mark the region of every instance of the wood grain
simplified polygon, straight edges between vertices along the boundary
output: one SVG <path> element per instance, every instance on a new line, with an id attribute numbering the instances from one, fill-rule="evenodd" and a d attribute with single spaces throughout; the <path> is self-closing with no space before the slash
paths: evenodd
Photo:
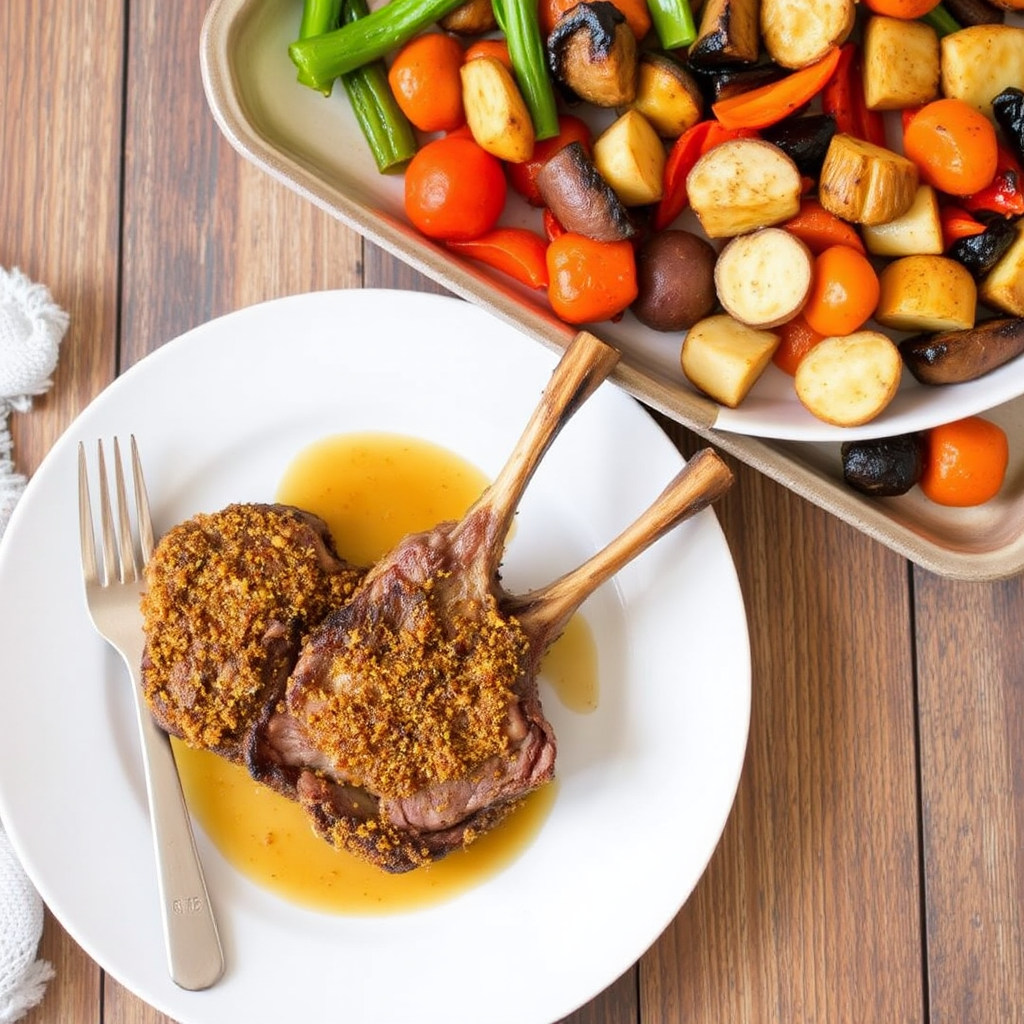
<path id="1" fill-rule="evenodd" d="M 719 518 L 735 559 L 749 619 L 753 688 L 749 752 L 724 837 L 691 898 L 641 962 L 567 1019 L 567 1024 L 817 1024 L 852 1021 L 969 1024 L 1024 1020 L 1024 664 L 1024 588 L 1020 580 L 962 585 L 929 574 L 735 462 L 738 483 L 719 505 Z M 80 409 L 120 372 L 179 334 L 215 316 L 269 298 L 316 289 L 365 286 L 444 291 L 246 162 L 222 139 L 205 104 L 198 67 L 198 40 L 207 0 L 93 0 L 60 8 L 14 0 L 0 6 L 0 263 L 46 283 L 71 317 L 52 391 L 12 421 L 17 468 L 30 473 Z M 49 913 L 40 952 L 58 970 L 42 1004 L 25 1018 L 26 1024 L 173 1024 L 101 971 Z M 669 434 L 686 454 L 705 443 L 662 418 Z"/>
<path id="2" fill-rule="evenodd" d="M 973 1024 L 1024 1020 L 1024 851 L 1020 840 L 1024 826 L 1024 640 L 1024 591 L 1020 579 L 989 585 L 945 582 L 920 571 L 915 572 L 920 712 L 923 822 L 929 1011 L 931 1024 Z"/>

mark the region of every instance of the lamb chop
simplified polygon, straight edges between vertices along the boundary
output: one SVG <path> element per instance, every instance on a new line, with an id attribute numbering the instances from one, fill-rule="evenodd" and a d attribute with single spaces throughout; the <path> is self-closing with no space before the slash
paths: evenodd
<path id="1" fill-rule="evenodd" d="M 498 477 L 460 521 L 442 523 L 430 531 L 406 537 L 369 572 L 348 602 L 330 614 L 305 642 L 280 707 L 254 735 L 248 763 L 252 775 L 303 803 L 316 829 L 328 842 L 356 853 L 390 871 L 405 871 L 442 856 L 499 822 L 525 795 L 552 779 L 557 743 L 538 696 L 537 675 L 542 655 L 587 595 L 674 524 L 706 506 L 731 484 L 731 474 L 711 451 L 692 461 L 647 514 L 597 556 L 543 590 L 518 598 L 505 593 L 498 572 L 506 537 L 524 489 L 562 425 L 608 373 L 618 354 L 584 332 L 566 352 L 518 444 Z"/>
<path id="2" fill-rule="evenodd" d="M 142 601 L 146 642 L 142 665 L 144 691 L 153 717 L 167 733 L 241 763 L 251 743 L 250 734 L 282 697 L 305 633 L 350 596 L 365 572 L 338 557 L 327 525 L 316 515 L 284 505 L 234 504 L 212 514 L 201 513 L 169 530 L 161 539 L 146 569 L 147 589 Z"/>

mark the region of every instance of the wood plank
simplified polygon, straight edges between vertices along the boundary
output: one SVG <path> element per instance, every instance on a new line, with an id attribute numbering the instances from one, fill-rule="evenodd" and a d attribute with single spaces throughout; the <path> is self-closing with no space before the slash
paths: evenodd
<path id="1" fill-rule="evenodd" d="M 920 713 L 929 1010 L 931 1024 L 983 1024 L 1024 1019 L 1024 796 L 1024 660 L 1024 582 L 1020 578 L 998 583 L 973 584 L 948 581 L 918 570 L 915 574 Z"/>
<path id="2" fill-rule="evenodd" d="M 71 4 L 57 15 L 46 5 L 18 3 L 0 4 L 0 91 L 5 105 L 19 113 L 3 118 L 0 151 L 3 155 L 3 186 L 0 190 L 0 266 L 21 269 L 30 279 L 48 286 L 55 300 L 70 316 L 51 393 L 34 399 L 30 430 L 26 414 L 14 413 L 11 422 L 16 468 L 29 475 L 71 420 L 113 376 L 117 317 L 123 5 L 115 0 L 95 0 L 89 4 Z"/>
<path id="3" fill-rule="evenodd" d="M 362 238 L 241 157 L 220 134 L 206 103 L 198 67 L 199 36 L 208 4 L 205 0 L 168 4 L 147 0 L 133 3 L 130 30 L 126 133 L 122 369 L 181 333 L 212 318 L 263 300 L 306 291 L 359 286 L 362 276 Z"/>
<path id="4" fill-rule="evenodd" d="M 736 562 L 750 622 L 753 687 L 749 749 L 736 803 L 717 852 L 690 900 L 641 964 L 641 1019 L 646 1024 L 712 1020 L 748 1024 L 770 1021 L 922 1020 L 912 651 L 906 634 L 910 598 L 905 563 L 886 549 L 741 465 L 735 486 L 716 507 Z"/>

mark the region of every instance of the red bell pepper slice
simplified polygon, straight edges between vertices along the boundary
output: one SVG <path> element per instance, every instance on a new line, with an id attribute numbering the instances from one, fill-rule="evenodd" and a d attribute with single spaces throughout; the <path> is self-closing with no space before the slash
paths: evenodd
<path id="1" fill-rule="evenodd" d="M 822 110 L 834 117 L 838 131 L 880 146 L 886 146 L 884 118 L 880 112 L 870 110 L 866 105 L 859 51 L 855 44 L 848 43 L 840 47 L 840 54 L 834 74 L 822 90 Z"/>
<path id="2" fill-rule="evenodd" d="M 567 231 L 557 219 L 550 209 L 546 207 L 543 210 L 542 219 L 544 235 L 550 243 Z"/>
<path id="3" fill-rule="evenodd" d="M 655 230 L 663 230 L 681 214 L 688 204 L 686 185 L 687 176 L 699 158 L 722 142 L 737 138 L 754 136 L 758 133 L 752 129 L 727 129 L 715 120 L 705 120 L 697 123 L 677 138 L 667 158 L 663 174 L 663 194 L 653 213 L 653 226 Z"/>
<path id="4" fill-rule="evenodd" d="M 746 92 L 720 100 L 712 105 L 712 111 L 720 123 L 727 128 L 763 128 L 776 123 L 805 105 L 819 93 L 833 76 L 841 56 L 841 48 L 833 46 L 817 61 L 778 80 Z"/>
<path id="5" fill-rule="evenodd" d="M 510 227 L 499 227 L 471 240 L 448 241 L 446 245 L 449 250 L 479 261 L 509 276 L 530 288 L 546 288 L 548 284 L 548 273 L 546 260 L 547 240 L 535 232 L 524 228 Z"/>
<path id="6" fill-rule="evenodd" d="M 940 219 L 944 251 L 949 249 L 957 240 L 985 232 L 985 226 L 968 212 L 959 206 L 947 203 L 940 208 Z"/>
<path id="7" fill-rule="evenodd" d="M 962 205 L 969 213 L 993 213 L 1008 217 L 1024 216 L 1024 169 L 1008 147 L 1000 143 L 998 147 L 997 169 L 993 181 L 983 189 L 962 200 Z"/>

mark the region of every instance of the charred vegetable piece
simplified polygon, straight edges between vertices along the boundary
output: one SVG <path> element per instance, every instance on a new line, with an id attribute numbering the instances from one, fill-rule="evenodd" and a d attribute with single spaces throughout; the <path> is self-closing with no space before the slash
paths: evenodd
<path id="1" fill-rule="evenodd" d="M 996 219 L 988 223 L 983 232 L 958 239 L 949 249 L 948 255 L 964 265 L 978 282 L 986 276 L 1013 243 L 1015 236 L 1013 224 L 1008 220 Z"/>
<path id="2" fill-rule="evenodd" d="M 759 22 L 759 0 L 705 0 L 696 38 L 688 50 L 688 60 L 693 67 L 714 67 L 732 64 L 750 64 L 756 62 L 760 52 L 761 38 Z"/>
<path id="3" fill-rule="evenodd" d="M 900 353 L 907 368 L 920 383 L 931 385 L 960 383 L 978 378 L 1017 357 L 1024 351 L 1024 317 L 985 319 L 969 329 L 914 336 L 899 342 Z"/>
<path id="4" fill-rule="evenodd" d="M 603 179 L 586 151 L 578 141 L 574 141 L 555 154 L 538 173 L 536 183 L 544 204 L 565 230 L 600 241 L 619 241 L 629 239 L 636 234 L 637 228 L 627 209 L 610 185 Z"/>
<path id="5" fill-rule="evenodd" d="M 820 172 L 830 142 L 836 131 L 836 120 L 831 114 L 814 114 L 805 116 L 788 118 L 762 130 L 761 134 L 764 139 L 774 144 L 792 159 L 802 174 L 816 178 Z"/>
<path id="6" fill-rule="evenodd" d="M 923 473 L 926 453 L 923 435 L 913 433 L 884 438 L 846 442 L 840 446 L 844 478 L 847 484 L 860 492 L 873 497 L 889 497 L 905 494 L 920 480 Z"/>
<path id="7" fill-rule="evenodd" d="M 1005 17 L 1002 11 L 997 10 L 984 0 L 945 0 L 943 5 L 956 22 L 963 27 L 984 24 L 1002 24 Z"/>
<path id="8" fill-rule="evenodd" d="M 636 96 L 639 60 L 635 36 L 619 10 L 605 0 L 578 4 L 565 12 L 556 24 L 547 41 L 548 64 L 554 77 L 574 95 L 603 108 L 631 104 Z"/>
<path id="9" fill-rule="evenodd" d="M 698 66 L 691 62 L 691 68 L 696 76 L 709 102 L 715 102 L 779 80 L 789 72 L 771 61 L 762 61 L 752 65 L 713 67 Z"/>
<path id="10" fill-rule="evenodd" d="M 1010 86 L 1001 92 L 992 101 L 994 116 L 1019 159 L 1024 162 L 1024 91 Z"/>
<path id="11" fill-rule="evenodd" d="M 718 302 L 713 278 L 717 253 L 713 246 L 702 237 L 684 230 L 668 230 L 650 235 L 637 252 L 638 295 L 631 308 L 638 321 L 657 331 L 674 331 L 685 330 L 712 312 Z"/>

